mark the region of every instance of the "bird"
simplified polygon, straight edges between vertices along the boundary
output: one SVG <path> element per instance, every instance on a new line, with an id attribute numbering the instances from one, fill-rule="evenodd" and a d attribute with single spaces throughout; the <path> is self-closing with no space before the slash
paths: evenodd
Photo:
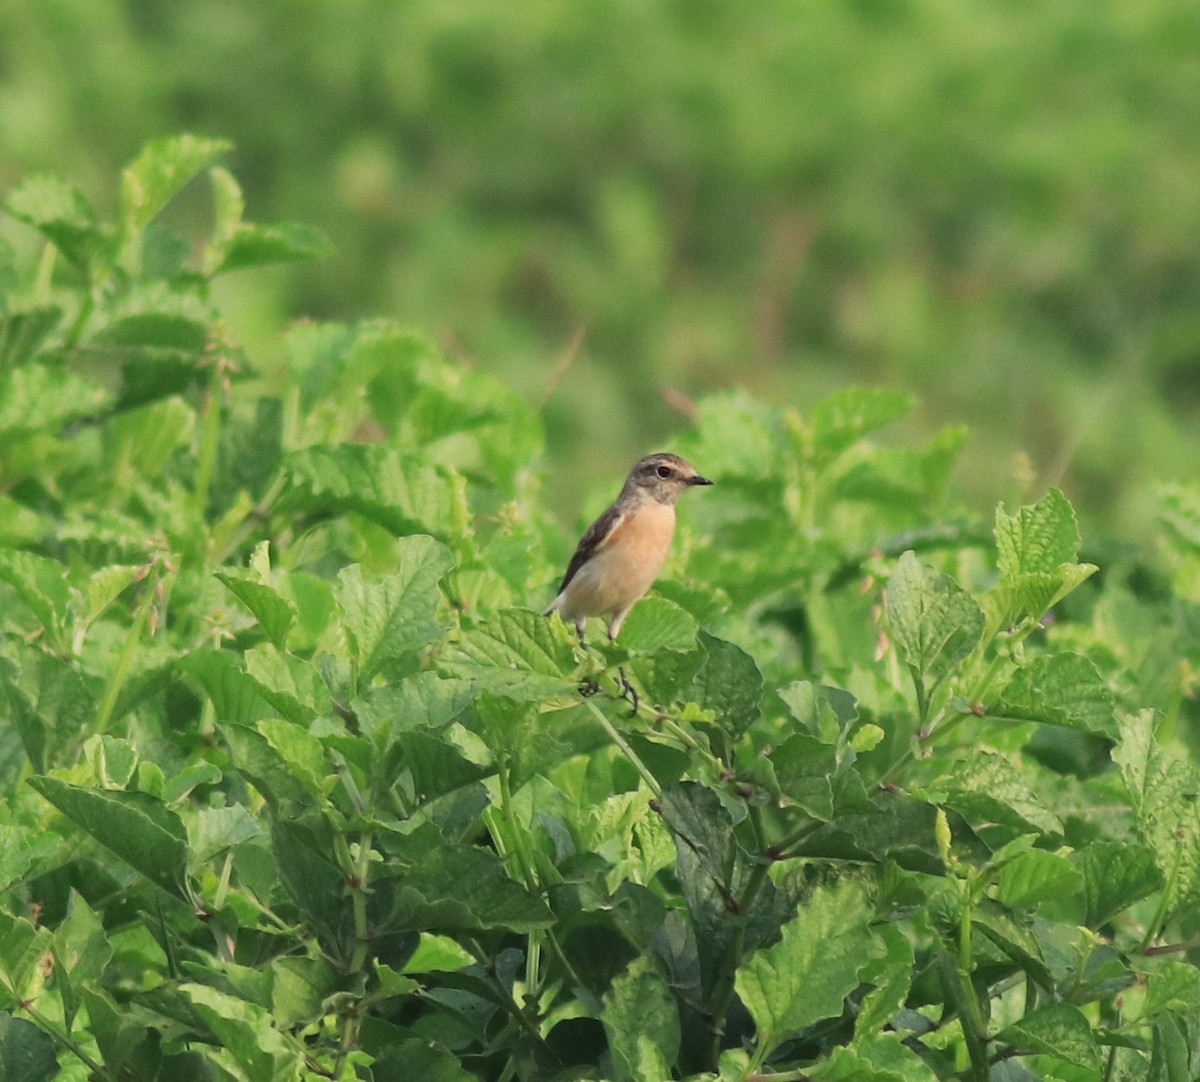
<path id="1" fill-rule="evenodd" d="M 650 589 L 661 570 L 674 535 L 676 501 L 691 487 L 713 485 L 713 481 L 699 474 L 691 463 L 677 455 L 659 452 L 645 456 L 633 466 L 618 497 L 585 531 L 570 561 L 556 596 L 544 612 L 545 617 L 557 612 L 565 623 L 573 623 L 583 644 L 587 619 L 592 616 L 606 616 L 609 639 L 616 639 L 633 606 Z"/>

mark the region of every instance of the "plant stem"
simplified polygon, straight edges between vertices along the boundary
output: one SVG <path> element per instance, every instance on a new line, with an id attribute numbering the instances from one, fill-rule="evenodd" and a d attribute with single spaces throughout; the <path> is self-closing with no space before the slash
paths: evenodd
<path id="1" fill-rule="evenodd" d="M 96 722 L 93 728 L 93 734 L 103 734 L 106 730 L 120 694 L 128 678 L 136 649 L 144 632 L 155 602 L 155 590 L 158 580 L 155 574 L 151 574 L 147 578 L 125 642 L 97 710 Z"/>
<path id="2" fill-rule="evenodd" d="M 194 485 L 195 511 L 203 522 L 206 516 L 211 486 L 219 445 L 221 414 L 221 390 L 224 377 L 224 367 L 219 356 L 211 358 L 210 382 L 201 408 L 202 416 L 201 443 L 198 451 Z"/>
<path id="3" fill-rule="evenodd" d="M 614 743 L 625 754 L 656 798 L 661 795 L 661 787 L 656 779 L 622 735 L 615 727 L 607 716 L 591 700 L 584 700 L 586 705 L 596 716 Z"/>
<path id="4" fill-rule="evenodd" d="M 92 1078 L 105 1082 L 112 1082 L 112 1077 L 104 1066 L 91 1057 L 76 1040 L 61 1030 L 57 1026 L 28 1003 L 23 1003 L 19 1006 L 37 1025 L 46 1034 L 66 1048 L 88 1067 Z"/>
<path id="5" fill-rule="evenodd" d="M 726 1017 L 735 989 L 736 973 L 742 961 L 749 912 L 768 877 L 769 861 L 764 857 L 754 865 L 741 895 L 737 900 L 737 922 L 731 938 L 724 965 L 709 1001 L 709 1026 L 713 1033 L 709 1059 L 711 1069 L 717 1071 Z"/>

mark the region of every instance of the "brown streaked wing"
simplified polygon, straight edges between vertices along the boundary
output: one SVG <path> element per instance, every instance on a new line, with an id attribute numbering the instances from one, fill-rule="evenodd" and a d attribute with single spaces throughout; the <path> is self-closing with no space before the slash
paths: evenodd
<path id="1" fill-rule="evenodd" d="M 609 507 L 586 531 L 580 541 L 569 563 L 558 592 L 562 593 L 582 566 L 611 539 L 612 535 L 625 517 L 625 512 L 617 510 L 616 504 Z"/>

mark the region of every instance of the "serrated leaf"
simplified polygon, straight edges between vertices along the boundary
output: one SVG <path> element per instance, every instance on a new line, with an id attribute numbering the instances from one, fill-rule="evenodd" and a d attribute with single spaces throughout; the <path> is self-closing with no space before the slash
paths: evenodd
<path id="1" fill-rule="evenodd" d="M 473 682 L 442 676 L 433 672 L 420 672 L 384 687 L 372 688 L 364 697 L 353 704 L 361 728 L 381 749 L 389 745 L 398 733 L 415 729 L 439 729 L 460 715 L 478 695 L 478 688 Z"/>
<path id="2" fill-rule="evenodd" d="M 9 312 L 0 315 L 0 370 L 14 368 L 24 364 L 33 357 L 58 326 L 63 316 L 63 308 L 52 304 L 15 306 L 10 304 Z"/>
<path id="3" fill-rule="evenodd" d="M 281 1082 L 300 1078 L 304 1060 L 301 1049 L 289 1041 L 273 1024 L 271 1012 L 247 1001 L 200 984 L 184 983 L 178 989 L 187 998 L 196 1014 L 206 1025 L 218 1043 L 244 1071 L 247 1078 Z"/>
<path id="4" fill-rule="evenodd" d="M 240 803 L 220 808 L 202 808 L 198 810 L 189 830 L 191 869 L 197 870 L 218 855 L 235 846 L 261 837 L 265 832 Z"/>
<path id="5" fill-rule="evenodd" d="M 669 600 L 659 597 L 651 597 L 645 599 L 635 606 L 622 628 L 620 641 L 622 646 L 631 651 L 648 653 L 663 649 L 682 652 L 686 652 L 695 648 L 698 625 L 690 613 Z"/>
<path id="6" fill-rule="evenodd" d="M 270 640 L 282 650 L 286 647 L 287 637 L 297 617 L 295 607 L 271 586 L 262 582 L 255 572 L 236 569 L 224 569 L 213 574 L 251 613 L 257 620 Z"/>
<path id="7" fill-rule="evenodd" d="M 1006 824 L 1022 831 L 1032 828 L 1040 833 L 1062 833 L 1062 823 L 1031 791 L 1018 770 L 1003 756 L 994 752 L 979 750 L 963 755 L 933 785 L 933 789 L 944 792 L 944 803 L 960 813 L 970 822 L 993 822 Z"/>
<path id="8" fill-rule="evenodd" d="M 1083 889 L 1083 877 L 1066 857 L 1040 850 L 1031 850 L 1019 854 L 1004 864 L 997 877 L 997 900 L 1011 908 L 1019 908 L 1055 898 L 1061 894 L 1073 894 Z"/>
<path id="9" fill-rule="evenodd" d="M 838 767 L 835 748 L 806 733 L 793 733 L 771 751 L 764 761 L 769 762 L 772 772 L 767 784 L 778 797 L 781 806 L 797 805 L 816 819 L 827 821 L 834 815 L 834 798 L 833 777 Z"/>
<path id="10" fill-rule="evenodd" d="M 54 849 L 58 842 L 44 831 L 35 831 L 23 826 L 0 824 L 0 891 L 5 891 L 23 879 L 28 871 L 38 859 L 45 856 Z"/>
<path id="11" fill-rule="evenodd" d="M 873 914 L 863 886 L 853 879 L 830 886 L 818 886 L 793 919 L 783 926 L 781 942 L 755 953 L 736 973 L 736 990 L 758 1027 L 757 1040 L 760 1048 L 773 1049 L 821 1019 L 840 1015 L 845 997 L 859 984 L 858 974 L 883 950 L 867 926 Z"/>
<path id="12" fill-rule="evenodd" d="M 868 433 L 886 424 L 904 417 L 915 407 L 915 400 L 912 396 L 882 388 L 849 388 L 835 393 L 817 402 L 812 411 L 811 419 L 815 446 L 818 452 L 837 454 L 849 447 Z"/>
<path id="13" fill-rule="evenodd" d="M 419 806 L 494 773 L 491 767 L 471 762 L 458 747 L 446 741 L 422 732 L 404 732 L 396 736 L 388 761 L 396 763 L 398 772 L 405 774 L 413 802 Z"/>
<path id="14" fill-rule="evenodd" d="M 29 784 L 73 822 L 98 842 L 166 892 L 186 902 L 190 900 L 186 874 L 188 857 L 186 832 L 178 816 L 159 801 L 143 793 L 88 789 L 72 785 L 55 778 L 42 776 L 29 779 Z"/>
<path id="15" fill-rule="evenodd" d="M 35 177 L 25 181 L 6 198 L 4 208 L 11 216 L 34 227 L 55 245 L 68 261 L 81 269 L 86 269 L 94 256 L 104 247 L 107 232 L 99 221 L 92 206 L 83 194 L 73 187 L 54 177 Z"/>
<path id="16" fill-rule="evenodd" d="M 610 1053 L 617 1082 L 638 1082 L 649 1077 L 668 1078 L 679 1052 L 681 1036 L 679 1013 L 676 1001 L 652 954 L 646 953 L 635 958 L 625 971 L 615 978 L 605 996 L 601 1019 L 608 1037 Z"/>
<path id="17" fill-rule="evenodd" d="M 112 394 L 102 386 L 74 373 L 53 365 L 32 362 L 0 373 L 0 447 L 39 432 L 56 434 L 68 421 L 100 415 L 112 402 Z"/>
<path id="18" fill-rule="evenodd" d="M 859 974 L 861 981 L 875 987 L 864 996 L 855 1023 L 856 1044 L 864 1037 L 882 1030 L 904 1006 L 912 982 L 915 963 L 913 947 L 897 923 L 885 923 L 875 926 L 875 932 L 886 952 L 880 957 L 872 960 Z"/>
<path id="19" fill-rule="evenodd" d="M 121 222 L 127 232 L 140 232 L 177 193 L 184 185 L 218 157 L 230 150 L 229 142 L 185 134 L 147 143 L 136 158 L 122 173 L 121 190 Z"/>
<path id="20" fill-rule="evenodd" d="M 39 967 L 45 954 L 49 949 L 52 937 L 49 929 L 35 926 L 26 920 L 0 911 L 0 1009 L 10 1010 L 27 1001 L 34 982 L 40 983 Z"/>
<path id="21" fill-rule="evenodd" d="M 883 1033 L 855 1039 L 850 1045 L 835 1048 L 827 1060 L 816 1065 L 809 1075 L 813 1082 L 936 1082 L 937 1077 L 926 1063 L 904 1043 L 901 1033 Z"/>
<path id="22" fill-rule="evenodd" d="M 83 593 L 84 607 L 82 617 L 84 624 L 91 624 L 131 585 L 145 575 L 145 567 L 134 565 L 111 565 L 97 570 L 90 575 Z"/>
<path id="23" fill-rule="evenodd" d="M 1084 908 L 1081 921 L 1090 928 L 1097 929 L 1120 911 L 1159 888 L 1163 881 L 1152 850 L 1145 846 L 1105 840 L 1100 840 L 1087 845 L 1072 855 L 1071 859 L 1082 875 Z"/>
<path id="24" fill-rule="evenodd" d="M 572 650 L 563 638 L 555 633 L 549 620 L 532 610 L 511 609 L 500 611 L 478 625 L 463 631 L 457 643 L 444 656 L 444 667 L 453 674 L 472 681 L 493 694 L 519 701 L 534 701 L 575 693 L 576 685 L 566 677 L 575 667 Z"/>
<path id="25" fill-rule="evenodd" d="M 56 561 L 33 553 L 13 550 L 0 552 L 0 581 L 6 581 L 16 590 L 45 630 L 50 641 L 62 650 L 66 647 L 65 617 L 70 607 L 70 592 L 66 577 L 66 568 Z"/>
<path id="26" fill-rule="evenodd" d="M 1190 903 L 1200 894 L 1200 772 L 1180 756 L 1163 747 L 1157 740 L 1154 711 L 1147 709 L 1122 719 L 1122 739 L 1111 755 L 1119 767 L 1131 800 L 1139 833 L 1152 852 L 1171 897 L 1164 901 L 1168 914 Z"/>
<path id="27" fill-rule="evenodd" d="M 0 1082 L 49 1082 L 60 1075 L 60 1066 L 56 1057 L 56 1048 L 51 1038 L 32 1023 L 5 1013 L 0 1015 Z"/>
<path id="28" fill-rule="evenodd" d="M 249 725 L 278 711 L 265 694 L 260 683 L 239 667 L 235 655 L 224 651 L 201 649 L 186 655 L 178 661 L 179 667 L 199 683 L 212 702 L 217 720 Z"/>
<path id="29" fill-rule="evenodd" d="M 898 647 L 909 665 L 921 675 L 939 679 L 946 676 L 972 652 L 983 633 L 985 621 L 982 612 L 972 598 L 950 577 L 920 563 L 911 550 L 902 555 L 888 583 L 886 598 L 887 615 Z"/>
<path id="30" fill-rule="evenodd" d="M 288 485 L 276 505 L 277 512 L 301 511 L 325 514 L 353 511 L 398 535 L 426 533 L 450 542 L 466 532 L 469 519 L 465 497 L 465 486 L 453 475 L 421 458 L 401 455 L 392 448 L 378 444 L 339 444 L 312 447 L 287 455 L 281 466 Z"/>
<path id="31" fill-rule="evenodd" d="M 341 611 L 352 655 L 358 666 L 360 681 L 365 685 L 393 662 L 439 639 L 444 629 L 435 616 L 439 598 L 438 582 L 453 565 L 454 560 L 446 548 L 429 536 L 402 537 L 396 542 L 397 571 L 376 581 L 366 581 L 358 564 L 347 568 L 338 575 L 335 599 Z"/>
<path id="32" fill-rule="evenodd" d="M 1003 575 L 1010 578 L 1029 573 L 1055 573 L 1062 565 L 1074 563 L 1081 542 L 1074 510 L 1060 489 L 1053 488 L 1038 503 L 1020 508 L 1014 515 L 1008 515 L 1002 504 L 997 510 L 995 527 L 999 569 Z"/>
<path id="33" fill-rule="evenodd" d="M 681 697 L 713 712 L 718 726 L 730 737 L 736 739 L 757 720 L 760 714 L 763 691 L 763 678 L 753 658 L 738 646 L 701 630 L 699 640 L 705 654 L 705 661 L 691 681 L 681 692 Z"/>
<path id="34" fill-rule="evenodd" d="M 293 222 L 282 222 L 269 225 L 240 223 L 224 241 L 222 258 L 211 272 L 214 275 L 254 266 L 328 257 L 334 249 L 326 235 L 316 228 Z"/>
<path id="35" fill-rule="evenodd" d="M 290 722 L 267 718 L 257 723 L 257 728 L 288 768 L 293 777 L 298 781 L 315 797 L 320 798 L 326 796 L 336 783 L 336 776 L 330 772 L 324 748 L 320 740 L 305 729 Z"/>
<path id="36" fill-rule="evenodd" d="M 1117 738 L 1119 733 L 1114 711 L 1114 700 L 1095 666 L 1088 658 L 1073 653 L 1039 654 L 1029 663 L 1016 670 L 1001 693 L 997 705 L 991 712 L 999 716 L 1056 725 Z"/>
<path id="37" fill-rule="evenodd" d="M 79 894 L 72 890 L 68 902 L 67 915 L 55 930 L 52 947 L 55 959 L 55 983 L 63 999 L 63 1007 L 69 1029 L 76 1013 L 81 1005 L 80 989 L 87 984 L 98 981 L 102 972 L 113 955 L 113 949 L 106 937 L 102 921 Z"/>
<path id="38" fill-rule="evenodd" d="M 421 855 L 421 859 L 406 864 L 396 897 L 394 913 L 399 927 L 422 931 L 452 932 L 498 928 L 524 933 L 551 926 L 554 921 L 553 913 L 544 902 L 506 875 L 501 861 L 492 854 L 472 847 L 443 845 Z"/>
<path id="39" fill-rule="evenodd" d="M 1088 1020 L 1077 1008 L 1065 1003 L 1052 1003 L 1036 1009 L 1000 1032 L 995 1039 L 1022 1051 L 1041 1053 L 1051 1055 L 1094 1071 L 1099 1071 L 1101 1067 L 1100 1049 Z"/>
<path id="40" fill-rule="evenodd" d="M 152 1078 L 157 1076 L 161 1060 L 159 1034 L 149 1032 L 144 1020 L 136 1019 L 123 1005 L 120 1009 L 112 998 L 95 983 L 81 988 L 81 997 L 87 1009 L 90 1034 L 94 1037 L 107 1071 L 130 1078 Z"/>

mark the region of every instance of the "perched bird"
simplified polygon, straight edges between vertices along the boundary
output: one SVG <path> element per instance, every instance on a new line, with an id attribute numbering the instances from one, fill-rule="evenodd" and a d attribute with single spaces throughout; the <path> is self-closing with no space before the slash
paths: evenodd
<path id="1" fill-rule="evenodd" d="M 676 518 L 674 504 L 689 487 L 714 483 L 701 475 L 684 458 L 668 453 L 655 453 L 636 462 L 615 502 L 586 530 L 574 554 L 555 598 L 543 615 L 558 612 L 564 621 L 574 624 L 582 640 L 588 616 L 607 616 L 609 637 L 615 639 L 634 604 L 650 589 L 661 569 L 674 534 Z"/>

